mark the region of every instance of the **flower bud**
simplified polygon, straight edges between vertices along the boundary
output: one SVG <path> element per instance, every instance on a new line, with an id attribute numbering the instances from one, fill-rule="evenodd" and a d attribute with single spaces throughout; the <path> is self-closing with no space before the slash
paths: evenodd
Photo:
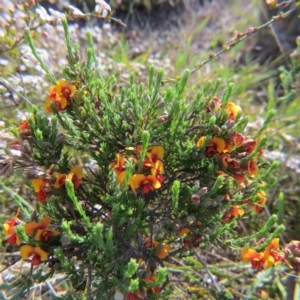
<path id="1" fill-rule="evenodd" d="M 216 134 L 220 134 L 221 132 L 221 128 L 217 125 L 213 125 L 213 127 L 212 128 L 214 133 Z"/>
<path id="2" fill-rule="evenodd" d="M 232 129 L 235 124 L 235 121 L 230 119 L 228 119 L 225 123 L 224 125 L 227 129 L 228 130 Z"/>
<path id="3" fill-rule="evenodd" d="M 156 106 L 157 108 L 161 108 L 164 107 L 165 103 L 162 97 L 160 97 L 157 99 Z"/>

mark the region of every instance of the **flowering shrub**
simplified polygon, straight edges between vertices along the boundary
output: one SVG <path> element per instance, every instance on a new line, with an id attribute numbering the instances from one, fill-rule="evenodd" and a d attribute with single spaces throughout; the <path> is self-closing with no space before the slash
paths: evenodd
<path id="1" fill-rule="evenodd" d="M 249 236 L 242 236 L 235 230 L 238 220 L 250 214 L 259 213 L 266 201 L 266 191 L 274 182 L 270 175 L 277 164 L 268 165 L 261 157 L 267 140 L 264 136 L 264 132 L 272 116 L 271 112 L 260 130 L 251 137 L 245 133 L 247 119 L 238 105 L 230 101 L 233 84 L 228 83 L 222 96 L 218 96 L 221 80 L 207 83 L 194 99 L 186 98 L 185 92 L 190 73 L 186 70 L 175 85 L 162 86 L 163 71 L 150 67 L 148 83 L 139 83 L 132 74 L 129 85 L 121 87 L 115 77 L 104 79 L 100 73 L 92 46 L 88 49 L 85 63 L 81 62 L 78 49 L 73 47 L 69 37 L 67 22 L 63 19 L 69 64 L 63 68 L 63 79 L 56 80 L 53 74 L 48 74 L 53 84 L 45 98 L 45 106 L 40 110 L 35 107 L 31 116 L 13 131 L 17 139 L 10 146 L 20 153 L 15 156 L 1 155 L 1 170 L 10 165 L 21 168 L 23 176 L 36 197 L 35 205 L 26 204 L 26 200 L 15 197 L 20 211 L 3 225 L 8 244 L 18 245 L 21 259 L 31 263 L 31 275 L 33 270 L 40 269 L 39 277 L 33 279 L 42 281 L 56 273 L 65 273 L 78 294 L 90 299 L 110 299 L 119 291 L 125 299 L 155 299 L 168 298 L 172 291 L 168 268 L 174 263 L 171 258 L 189 256 L 213 245 L 219 245 L 236 253 L 240 252 L 243 260 L 251 263 L 253 268 L 261 270 L 285 261 L 292 261 L 300 245 L 292 245 L 286 253 L 280 251 L 277 237 L 285 228 L 280 226 L 273 230 L 277 218 L 273 215 L 260 230 Z M 249 241 L 264 237 L 267 239 L 253 249 L 248 247 Z M 28 30 L 26 37 L 34 51 L 34 45 Z M 291 268 L 296 264 L 288 263 Z"/>

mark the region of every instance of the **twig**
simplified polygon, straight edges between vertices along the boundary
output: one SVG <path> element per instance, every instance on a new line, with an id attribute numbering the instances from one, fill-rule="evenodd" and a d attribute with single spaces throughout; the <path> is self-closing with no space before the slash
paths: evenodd
<path id="1" fill-rule="evenodd" d="M 262 25 L 258 27 L 250 27 L 247 32 L 243 33 L 236 31 L 234 32 L 234 36 L 229 42 L 229 43 L 223 45 L 223 49 L 216 53 L 211 53 L 209 54 L 209 58 L 199 63 L 194 66 L 194 69 L 191 70 L 191 74 L 193 74 L 209 62 L 218 57 L 225 52 L 229 51 L 230 50 L 235 46 L 243 41 L 247 39 L 254 34 L 266 27 L 276 22 L 285 18 L 291 14 L 295 11 L 295 8 L 293 8 L 288 11 L 284 13 L 281 12 L 278 16 L 273 16 L 271 20 Z M 179 81 L 180 80 L 182 76 L 177 77 L 179 78 L 171 78 L 163 80 L 162 79 L 162 84 L 167 83 L 171 83 L 171 82 L 175 83 Z"/>
<path id="2" fill-rule="evenodd" d="M 79 14 L 74 13 L 68 14 L 66 14 L 66 18 L 71 21 L 72 21 L 75 19 L 82 19 L 87 20 L 92 17 L 95 17 L 103 19 L 109 22 L 112 21 L 113 21 L 125 27 L 127 27 L 127 25 L 125 24 L 119 19 L 112 17 L 109 15 L 105 17 L 100 15 L 95 12 L 91 13 Z"/>
<path id="3" fill-rule="evenodd" d="M 87 286 L 87 298 L 88 300 L 91 299 L 92 291 L 91 284 L 92 286 L 92 271 L 91 267 L 93 266 L 89 265 L 87 268 L 88 275 Z"/>
<path id="4" fill-rule="evenodd" d="M 24 96 L 13 87 L 7 82 L 2 78 L 0 76 L 0 85 L 3 85 L 12 95 L 12 92 L 14 92 L 18 94 L 21 98 L 32 106 L 33 106 L 35 105 L 31 102 Z M 4 107 L 0 107 L 1 108 L 2 108 Z"/>
<path id="5" fill-rule="evenodd" d="M 24 34 L 17 39 L 15 41 L 10 47 L 2 48 L 0 48 L 0 54 L 3 54 L 4 53 L 12 50 L 20 44 L 25 37 L 25 34 Z M 33 31 L 44 25 L 44 23 L 40 23 L 35 26 L 29 27 L 30 31 Z"/>
<path id="6" fill-rule="evenodd" d="M 194 253 L 198 260 L 204 267 L 212 282 L 218 292 L 222 291 L 220 289 L 220 288 L 217 283 L 213 275 L 210 271 L 206 263 L 207 262 L 202 260 L 202 259 L 196 250 L 194 250 Z"/>

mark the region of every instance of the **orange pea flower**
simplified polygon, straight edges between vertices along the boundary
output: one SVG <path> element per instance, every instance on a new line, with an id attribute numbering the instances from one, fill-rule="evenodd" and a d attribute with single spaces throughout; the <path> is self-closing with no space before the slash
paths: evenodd
<path id="1" fill-rule="evenodd" d="M 253 269 L 261 270 L 264 268 L 262 267 L 268 268 L 273 267 L 271 266 L 276 265 L 279 263 L 283 260 L 284 260 L 284 256 L 279 251 L 278 253 L 279 247 L 279 238 L 274 238 L 271 242 L 266 248 L 264 252 L 257 252 L 254 250 L 250 248 L 245 249 L 241 251 L 241 256 L 243 261 L 252 263 L 251 264 Z"/>
<path id="2" fill-rule="evenodd" d="M 246 262 L 250 262 L 252 266 L 253 269 L 262 270 L 264 264 L 263 261 L 263 253 L 259 253 L 254 250 L 250 248 L 248 248 L 243 250 L 242 249 L 241 254 L 242 260 Z"/>
<path id="3" fill-rule="evenodd" d="M 15 245 L 20 245 L 21 241 L 17 234 L 15 227 L 16 226 L 20 224 L 20 220 L 18 219 L 19 211 L 18 211 L 14 218 L 10 219 L 4 224 L 3 223 L 4 233 L 7 237 L 8 236 L 7 240 L 9 244 Z"/>
<path id="4" fill-rule="evenodd" d="M 47 243 L 52 237 L 60 235 L 60 232 L 58 231 L 47 228 L 43 229 L 37 229 L 35 236 L 35 240 L 40 241 Z"/>
<path id="5" fill-rule="evenodd" d="M 248 174 L 252 177 L 256 177 L 258 175 L 259 169 L 255 161 L 254 160 L 250 160 L 247 165 L 247 170 Z"/>
<path id="6" fill-rule="evenodd" d="M 150 276 L 145 278 L 144 281 L 149 284 L 153 283 L 155 282 L 157 278 L 156 274 L 156 270 L 155 270 L 153 275 Z M 152 293 L 157 294 L 158 294 L 162 291 L 161 290 L 160 286 L 156 286 L 151 288 Z"/>
<path id="7" fill-rule="evenodd" d="M 76 166 L 71 169 L 69 174 L 65 174 L 59 173 L 56 178 L 56 180 L 54 184 L 54 188 L 58 188 L 65 187 L 65 181 L 67 178 L 71 180 L 74 186 L 74 188 L 78 188 L 80 186 L 83 176 L 83 168 L 78 166 Z"/>
<path id="8" fill-rule="evenodd" d="M 242 184 L 243 182 L 244 184 L 245 178 L 245 177 L 243 173 L 239 171 L 236 171 L 235 173 L 234 171 L 232 175 L 233 177 L 237 182 Z"/>
<path id="9" fill-rule="evenodd" d="M 221 161 L 223 166 L 226 168 L 238 169 L 240 168 L 241 164 L 237 159 L 229 157 L 231 156 L 227 154 L 222 154 L 221 157 Z"/>
<path id="10" fill-rule="evenodd" d="M 75 86 L 63 80 L 59 80 L 56 85 L 51 87 L 48 95 L 48 99 L 46 101 L 46 109 L 48 112 L 52 112 L 51 105 L 53 102 L 56 107 L 57 111 L 60 111 L 66 109 L 70 103 L 69 102 L 70 98 L 74 97 L 75 94 L 77 90 Z"/>
<path id="11" fill-rule="evenodd" d="M 230 145 L 226 143 L 224 139 L 219 137 L 213 137 L 207 145 L 206 150 L 207 153 L 211 153 L 213 154 L 227 152 L 230 150 Z M 196 144 L 196 147 L 199 148 L 204 144 L 206 140 L 206 136 L 202 136 L 204 137 L 199 138 Z"/>
<path id="12" fill-rule="evenodd" d="M 257 145 L 257 141 L 255 140 L 250 139 L 245 141 L 242 144 L 241 148 L 239 148 L 239 151 L 246 152 L 248 155 L 253 152 L 254 148 L 255 149 Z"/>
<path id="13" fill-rule="evenodd" d="M 179 235 L 184 235 L 188 234 L 191 230 L 188 228 L 185 227 L 180 229 L 177 231 L 178 236 Z"/>
<path id="14" fill-rule="evenodd" d="M 238 133 L 235 132 L 232 136 L 231 139 L 231 143 L 235 146 L 241 146 L 245 140 L 245 138 L 242 134 Z"/>
<path id="15" fill-rule="evenodd" d="M 149 175 L 147 176 L 143 174 L 135 174 L 130 177 L 129 182 L 131 188 L 134 193 L 137 194 L 137 189 L 139 189 L 141 190 L 143 194 L 145 194 L 156 189 L 159 189 L 161 186 L 161 184 L 159 180 L 153 175 Z"/>
<path id="16" fill-rule="evenodd" d="M 162 245 L 158 250 L 157 249 L 155 254 L 158 258 L 162 259 L 165 259 L 170 251 L 172 247 L 170 244 L 166 244 L 168 245 Z M 152 241 L 150 237 L 147 237 L 145 240 L 145 245 L 147 248 L 151 248 L 155 249 L 159 247 L 159 243 L 158 242 L 154 240 Z"/>
<path id="17" fill-rule="evenodd" d="M 37 178 L 32 180 L 32 184 L 37 197 L 38 201 L 42 203 L 46 201 L 47 197 L 49 194 L 50 193 L 46 192 L 46 186 L 48 185 L 48 181 L 44 178 Z"/>
<path id="18" fill-rule="evenodd" d="M 30 245 L 24 245 L 20 247 L 20 253 L 23 260 L 26 260 L 31 257 L 31 263 L 34 267 L 34 265 L 39 265 L 42 261 L 46 261 L 48 258 L 48 253 L 43 250 L 43 249 L 39 247 L 35 247 Z"/>
<path id="19" fill-rule="evenodd" d="M 234 205 L 225 212 L 222 218 L 222 223 L 228 223 L 232 221 L 235 217 L 239 216 L 243 216 L 244 214 L 244 210 L 239 207 L 240 206 Z"/>
<path id="20" fill-rule="evenodd" d="M 256 201 L 253 206 L 253 210 L 258 213 L 260 212 L 262 208 L 265 204 L 267 200 L 267 199 L 265 191 L 261 191 L 256 194 L 256 196 L 257 196 L 259 200 Z"/>
<path id="21" fill-rule="evenodd" d="M 151 174 L 156 177 L 156 178 L 161 184 L 165 181 L 166 177 L 164 175 L 164 165 L 162 161 L 158 160 L 153 164 L 151 166 Z"/>
<path id="22" fill-rule="evenodd" d="M 203 144 L 204 144 L 206 140 L 206 136 L 203 136 L 199 138 L 196 144 L 197 149 L 198 148 L 201 148 Z"/>
<path id="23" fill-rule="evenodd" d="M 110 166 L 111 167 L 113 168 L 116 174 L 118 174 L 125 170 L 125 163 L 126 163 L 124 155 L 122 155 L 118 153 L 117 156 L 116 160 L 111 163 Z"/>
<path id="24" fill-rule="evenodd" d="M 230 112 L 229 117 L 228 115 L 228 119 L 233 120 L 234 120 L 237 115 L 242 109 L 237 105 L 231 102 L 228 102 L 225 107 L 226 110 Z"/>
<path id="25" fill-rule="evenodd" d="M 120 154 L 117 154 L 117 158 L 110 164 L 110 167 L 113 168 L 117 176 L 117 180 L 121 186 L 124 183 L 126 176 L 125 164 L 126 164 L 125 156 Z"/>
<path id="26" fill-rule="evenodd" d="M 158 161 L 163 159 L 164 155 L 164 148 L 161 146 L 154 146 L 149 148 L 148 147 L 146 157 L 146 161 L 152 163 L 156 163 Z"/>
<path id="27" fill-rule="evenodd" d="M 165 259 L 168 255 L 168 254 L 172 248 L 173 247 L 169 244 L 161 246 L 159 250 L 156 252 L 156 256 L 161 259 Z"/>
<path id="28" fill-rule="evenodd" d="M 279 263 L 283 260 L 283 256 L 282 254 L 278 252 L 279 248 L 279 238 L 276 238 L 271 241 L 271 242 L 265 249 L 263 258 L 265 262 L 264 264 L 266 268 L 268 268 Z"/>
<path id="29" fill-rule="evenodd" d="M 50 224 L 51 223 L 51 219 L 47 216 L 46 216 L 42 218 L 39 223 L 35 222 L 30 222 L 24 225 L 25 233 L 30 236 L 32 237 L 34 234 L 36 230 L 43 229 L 47 228 Z"/>
<path id="30" fill-rule="evenodd" d="M 74 188 L 78 188 L 81 184 L 82 179 L 84 174 L 83 169 L 82 167 L 76 166 L 71 169 L 69 174 L 68 175 L 68 179 L 69 179 L 73 182 Z"/>

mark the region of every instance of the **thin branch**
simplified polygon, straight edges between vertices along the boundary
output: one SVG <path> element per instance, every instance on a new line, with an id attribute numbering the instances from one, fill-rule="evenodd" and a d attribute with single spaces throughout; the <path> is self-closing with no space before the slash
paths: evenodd
<path id="1" fill-rule="evenodd" d="M 32 106 L 33 106 L 35 105 L 24 96 L 13 87 L 7 82 L 2 78 L 0 76 L 0 85 L 3 85 L 12 95 L 12 92 L 14 92 L 18 94 L 21 98 Z M 0 107 L 0 108 L 4 108 L 5 107 Z"/>
<path id="2" fill-rule="evenodd" d="M 206 263 L 207 262 L 202 260 L 202 259 L 196 250 L 194 250 L 194 253 L 200 263 L 202 264 L 210 278 L 217 291 L 220 292 L 221 290 L 216 281 L 213 274 L 210 271 Z"/>
<path id="3" fill-rule="evenodd" d="M 277 16 L 273 16 L 271 20 L 262 25 L 258 27 L 250 27 L 247 32 L 243 33 L 236 31 L 234 32 L 234 36 L 229 42 L 229 43 L 223 45 L 223 49 L 216 53 L 210 53 L 208 59 L 205 60 L 194 66 L 194 69 L 191 70 L 191 74 L 193 74 L 209 62 L 215 59 L 224 53 L 230 50 L 235 46 L 242 42 L 242 41 L 246 40 L 251 36 L 264 28 L 274 23 L 287 17 L 294 12 L 296 8 L 293 8 L 288 11 L 284 13 L 282 12 L 278 15 Z M 179 81 L 180 80 L 182 76 L 177 77 L 179 78 L 171 78 L 163 80 L 162 79 L 162 84 L 167 83 L 171 83 L 171 82 L 175 83 Z"/>

